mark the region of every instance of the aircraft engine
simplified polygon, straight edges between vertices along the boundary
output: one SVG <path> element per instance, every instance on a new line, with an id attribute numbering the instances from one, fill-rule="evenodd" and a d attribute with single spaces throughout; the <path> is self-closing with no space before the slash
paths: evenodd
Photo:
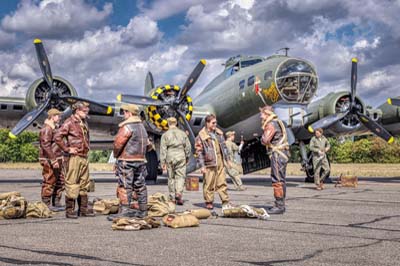
<path id="1" fill-rule="evenodd" d="M 349 109 L 351 97 L 349 92 L 338 92 L 336 93 L 330 93 L 324 97 L 310 104 L 307 111 L 312 114 L 308 117 L 308 121 L 316 121 L 323 118 L 328 116 L 345 112 Z M 330 129 L 336 133 L 351 132 L 358 129 L 362 125 L 356 115 L 349 113 L 332 126 Z M 359 97 L 355 96 L 356 108 L 361 113 L 365 113 L 366 108 L 365 105 Z"/>
<path id="2" fill-rule="evenodd" d="M 42 77 L 33 82 L 30 86 L 27 92 L 26 99 L 26 107 L 29 111 L 35 108 L 46 100 L 47 97 L 50 92 L 50 89 L 46 82 Z M 70 82 L 61 77 L 55 76 L 54 75 L 53 80 L 54 89 L 59 96 L 77 96 L 77 92 Z M 63 111 L 70 105 L 65 102 L 57 99 L 57 97 L 53 97 L 55 98 L 50 101 L 51 108 L 56 108 Z"/>
<path id="3" fill-rule="evenodd" d="M 192 116 L 193 108 L 192 100 L 190 96 L 186 95 L 182 102 L 178 105 L 175 105 L 177 97 L 181 88 L 176 85 L 163 85 L 165 86 L 160 86 L 155 89 L 151 91 L 150 95 L 152 99 L 156 100 L 160 100 L 164 102 L 170 104 L 155 106 L 157 105 L 151 105 L 147 106 L 146 111 L 149 120 L 154 128 L 159 131 L 164 131 L 168 130 L 167 117 L 177 117 L 177 110 L 184 114 L 186 120 L 189 122 Z"/>

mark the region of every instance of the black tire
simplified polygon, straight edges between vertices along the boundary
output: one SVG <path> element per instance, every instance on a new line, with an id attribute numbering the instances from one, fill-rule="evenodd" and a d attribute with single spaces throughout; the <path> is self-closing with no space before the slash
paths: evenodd
<path id="1" fill-rule="evenodd" d="M 308 162 L 306 163 L 312 167 L 306 168 L 306 175 L 305 182 L 308 183 L 314 183 L 314 171 L 312 161 L 312 154 L 310 151 L 308 154 Z M 332 183 L 332 181 L 330 177 L 330 170 L 324 181 L 324 183 Z M 329 165 L 330 166 L 331 166 L 330 161 L 328 156 L 327 158 Z M 321 171 L 322 173 L 322 170 Z"/>
<path id="2" fill-rule="evenodd" d="M 151 151 L 146 153 L 147 167 L 147 172 L 146 181 L 153 181 L 155 185 L 157 181 L 158 167 L 159 163 L 158 162 L 157 153 L 153 150 Z"/>

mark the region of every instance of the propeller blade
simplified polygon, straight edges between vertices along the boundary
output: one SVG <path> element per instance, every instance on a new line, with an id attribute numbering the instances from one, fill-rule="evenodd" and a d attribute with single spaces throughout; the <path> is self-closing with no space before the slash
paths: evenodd
<path id="1" fill-rule="evenodd" d="M 114 112 L 114 108 L 112 106 L 83 98 L 72 96 L 62 95 L 64 96 L 59 96 L 59 99 L 71 105 L 79 101 L 90 103 L 89 104 L 90 109 L 89 113 L 92 114 L 108 115 L 112 116 Z"/>
<path id="2" fill-rule="evenodd" d="M 311 133 L 314 133 L 314 130 L 318 128 L 326 128 L 330 126 L 343 118 L 347 115 L 348 115 L 349 111 L 345 111 L 347 112 L 340 113 L 336 113 L 325 117 L 315 122 L 308 127 L 308 131 Z"/>
<path id="3" fill-rule="evenodd" d="M 394 142 L 394 137 L 384 128 L 379 124 L 376 122 L 372 120 L 367 116 L 359 112 L 357 112 L 359 119 L 363 124 L 363 125 L 376 135 L 380 137 L 386 141 L 390 144 Z"/>
<path id="4" fill-rule="evenodd" d="M 351 101 L 350 103 L 352 107 L 355 106 L 356 87 L 357 81 L 357 65 L 358 61 L 357 58 L 352 58 L 351 78 Z"/>
<path id="5" fill-rule="evenodd" d="M 387 102 L 388 102 L 389 105 L 400 106 L 400 99 L 396 98 L 388 98 Z"/>
<path id="6" fill-rule="evenodd" d="M 145 95 L 149 94 L 150 91 L 154 88 L 155 88 L 153 76 L 151 72 L 148 72 L 146 76 L 145 85 L 144 93 Z"/>
<path id="7" fill-rule="evenodd" d="M 206 61 L 207 60 L 203 59 L 199 61 L 199 62 L 196 66 L 192 72 L 189 76 L 184 85 L 179 92 L 177 98 L 177 100 L 178 98 L 181 103 L 186 96 L 188 92 L 193 86 L 194 84 L 197 80 L 205 67 L 206 63 Z"/>
<path id="8" fill-rule="evenodd" d="M 35 47 L 37 56 L 41 71 L 46 82 L 50 88 L 52 91 L 53 89 L 53 78 L 51 70 L 49 61 L 46 54 L 42 41 L 39 39 L 35 39 L 34 42 Z"/>
<path id="9" fill-rule="evenodd" d="M 9 137 L 12 138 L 16 138 L 17 134 L 18 135 L 35 121 L 42 113 L 48 106 L 50 102 L 50 98 L 48 98 L 43 104 L 24 115 L 24 116 L 17 124 L 9 133 Z"/>
<path id="10" fill-rule="evenodd" d="M 117 100 L 121 102 L 131 103 L 139 105 L 145 105 L 162 106 L 170 104 L 163 101 L 162 101 L 150 98 L 151 97 L 132 95 L 126 95 L 120 94 L 117 96 Z"/>
<path id="11" fill-rule="evenodd" d="M 194 151 L 195 143 L 195 136 L 193 131 L 188 121 L 187 120 L 185 115 L 181 110 L 177 109 L 176 111 L 179 115 L 181 119 L 180 118 L 179 120 L 182 124 L 182 121 L 180 120 L 183 120 L 183 123 L 185 128 L 189 134 L 189 138 L 192 148 L 193 152 Z"/>

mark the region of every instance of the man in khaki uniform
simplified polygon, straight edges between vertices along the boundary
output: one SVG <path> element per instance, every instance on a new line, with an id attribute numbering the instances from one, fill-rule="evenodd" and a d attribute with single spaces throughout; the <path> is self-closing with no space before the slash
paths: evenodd
<path id="1" fill-rule="evenodd" d="M 39 157 L 39 161 L 43 168 L 42 174 L 43 178 L 41 194 L 42 201 L 49 207 L 52 205 L 57 208 L 52 208 L 53 211 L 63 210 L 62 206 L 60 202 L 64 188 L 64 177 L 62 169 L 63 162 L 62 151 L 54 141 L 54 136 L 57 129 L 61 113 L 58 109 L 52 108 L 47 112 L 48 116 L 39 134 L 40 152 Z"/>
<path id="2" fill-rule="evenodd" d="M 167 119 L 169 128 L 168 131 L 163 134 L 161 138 L 160 149 L 160 162 L 164 171 L 168 170 L 168 180 L 169 196 L 171 201 L 175 202 L 179 205 L 183 205 L 183 200 L 182 196 L 186 174 L 186 166 L 189 161 L 191 150 L 191 145 L 188 137 L 186 133 L 178 128 L 177 127 L 177 120 L 173 116 Z"/>
<path id="3" fill-rule="evenodd" d="M 86 119 L 89 109 L 89 103 L 79 101 L 72 105 L 73 113 L 61 126 L 55 135 L 55 141 L 60 148 L 69 156 L 68 161 L 68 165 L 65 178 L 66 217 L 76 219 L 78 214 L 75 211 L 75 201 L 79 196 L 81 201 L 80 212 L 80 216 L 94 216 L 94 214 L 88 211 L 88 194 L 90 182 L 89 177 L 89 164 L 88 160 L 89 144 L 90 142 L 88 125 Z"/>
<path id="4" fill-rule="evenodd" d="M 229 165 L 227 165 L 226 170 L 227 173 L 230 177 L 234 185 L 236 190 L 241 191 L 245 190 L 246 189 L 243 185 L 242 181 L 240 177 L 243 173 L 243 169 L 240 160 L 238 160 L 239 154 L 244 144 L 243 139 L 238 147 L 234 141 L 235 137 L 235 132 L 233 131 L 229 131 L 225 133 L 226 137 L 226 141 L 225 143 L 227 148 L 228 160 L 232 163 Z"/>
<path id="5" fill-rule="evenodd" d="M 330 169 L 329 163 L 327 159 L 326 152 L 330 151 L 330 145 L 328 141 L 325 136 L 323 136 L 323 128 L 319 128 L 315 130 L 315 136 L 313 136 L 310 142 L 310 149 L 312 153 L 313 157 L 314 178 L 314 182 L 317 190 L 321 190 L 324 188 L 323 185 L 324 180 L 329 173 Z M 322 174 L 320 173 L 322 169 Z"/>
<path id="6" fill-rule="evenodd" d="M 230 208 L 229 197 L 227 191 L 227 187 L 225 171 L 225 160 L 227 160 L 227 151 L 223 134 L 221 130 L 217 128 L 217 123 L 216 116 L 212 114 L 205 116 L 206 126 L 201 130 L 196 138 L 195 145 L 198 164 L 200 165 L 203 176 L 203 194 L 206 204 L 206 209 L 213 209 L 214 191 L 218 192 L 222 202 L 223 208 Z"/>

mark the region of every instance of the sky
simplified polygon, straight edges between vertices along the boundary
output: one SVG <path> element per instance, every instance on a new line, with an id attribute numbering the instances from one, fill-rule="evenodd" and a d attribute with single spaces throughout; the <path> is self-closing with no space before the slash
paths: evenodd
<path id="1" fill-rule="evenodd" d="M 224 69 L 222 65 L 229 57 L 239 54 L 268 56 L 274 54 L 282 47 L 290 47 L 289 55 L 309 60 L 316 66 L 320 81 L 317 97 L 321 97 L 332 91 L 350 90 L 350 70 L 352 57 L 359 58 L 357 93 L 368 105 L 377 106 L 385 101 L 387 97 L 400 96 L 400 24 L 397 19 L 400 12 L 400 0 L 229 0 L 225 1 L 211 0 L 112 0 L 23 0 L 19 1 L 0 1 L 0 96 L 24 96 L 30 84 L 41 75 L 33 44 L 35 38 L 42 39 L 50 61 L 53 74 L 64 77 L 72 83 L 80 96 L 106 101 L 114 101 L 118 93 L 143 94 L 145 76 L 149 70 L 153 73 L 156 85 L 167 84 L 183 85 L 186 78 L 200 59 L 207 59 L 208 65 L 190 94 L 195 97 L 202 88 Z"/>

